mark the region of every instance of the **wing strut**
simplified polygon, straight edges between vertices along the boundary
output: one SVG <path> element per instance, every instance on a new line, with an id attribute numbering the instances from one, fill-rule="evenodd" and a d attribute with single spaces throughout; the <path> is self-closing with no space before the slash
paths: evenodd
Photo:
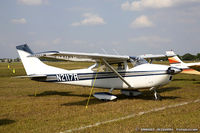
<path id="1" fill-rule="evenodd" d="M 129 88 L 133 88 L 131 86 L 120 74 L 110 65 L 109 64 L 105 59 L 102 59 L 106 66 L 118 76 Z"/>

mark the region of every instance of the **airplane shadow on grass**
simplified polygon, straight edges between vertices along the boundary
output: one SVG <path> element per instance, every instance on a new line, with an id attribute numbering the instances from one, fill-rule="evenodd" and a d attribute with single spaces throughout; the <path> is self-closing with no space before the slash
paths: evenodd
<path id="1" fill-rule="evenodd" d="M 171 91 L 177 90 L 182 88 L 180 87 L 164 87 L 159 89 L 158 88 L 157 92 L 160 93 Z M 149 92 L 149 91 L 148 90 L 148 92 Z"/>
<path id="2" fill-rule="evenodd" d="M 142 94 L 138 96 L 130 97 L 132 96 L 126 96 L 122 94 L 118 94 L 116 95 L 118 100 L 133 99 L 149 100 L 154 100 L 154 95 L 152 91 L 146 90 L 148 91 L 142 91 Z M 73 105 L 78 106 L 76 105 L 82 106 L 86 106 L 87 100 L 86 98 L 86 100 L 74 102 L 66 103 L 60 105 L 63 106 L 75 106 Z M 165 92 L 167 91 L 171 91 L 179 89 L 182 89 L 179 87 L 165 87 L 167 88 L 162 88 L 157 91 L 159 93 Z M 98 104 L 105 103 L 105 102 L 95 98 L 91 98 L 89 104 L 90 105 L 94 104 Z M 162 96 L 161 94 L 161 96 L 163 100 L 168 100 L 166 99 L 170 100 L 171 98 L 171 100 L 176 99 L 181 97 L 173 96 Z M 89 97 L 88 95 L 87 97 Z"/>
<path id="3" fill-rule="evenodd" d="M 37 94 L 36 95 L 36 97 L 49 96 L 53 95 L 66 96 L 75 96 L 84 97 L 88 97 L 88 95 L 82 94 L 84 95 L 78 94 L 73 94 L 73 92 L 66 92 L 52 91 L 44 91 L 44 92 Z M 35 96 L 34 94 L 30 94 L 32 95 L 27 95 L 30 96 Z"/>
<path id="4" fill-rule="evenodd" d="M 86 100 L 74 102 L 66 103 L 61 104 L 61 106 L 78 106 L 76 105 L 81 106 L 86 106 L 88 99 L 84 99 Z M 101 104 L 104 103 L 104 102 L 100 100 L 95 98 L 91 98 L 89 102 L 89 105 L 97 104 Z M 88 95 L 88 97 L 89 97 L 89 96 Z"/>
<path id="5" fill-rule="evenodd" d="M 0 126 L 5 125 L 11 124 L 17 121 L 14 120 L 6 119 L 0 119 Z"/>
<path id="6" fill-rule="evenodd" d="M 200 84 L 200 82 L 194 82 L 194 84 Z"/>
<path id="7" fill-rule="evenodd" d="M 196 79 L 184 79 L 180 78 L 176 78 L 172 80 L 175 81 L 199 81 Z"/>
<path id="8" fill-rule="evenodd" d="M 177 79 L 173 79 L 173 81 L 190 81 L 194 83 L 192 84 L 200 84 L 200 80 L 198 79 L 193 79 L 195 78 L 191 79 L 187 79 L 175 78 Z"/>
<path id="9" fill-rule="evenodd" d="M 196 79 L 175 79 L 172 81 L 192 81 L 194 85 L 195 84 L 200 84 L 200 80 Z"/>

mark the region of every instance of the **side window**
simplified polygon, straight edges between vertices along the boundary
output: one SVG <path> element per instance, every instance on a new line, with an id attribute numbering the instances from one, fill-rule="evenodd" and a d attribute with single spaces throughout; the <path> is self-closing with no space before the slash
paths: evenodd
<path id="1" fill-rule="evenodd" d="M 124 63 L 116 63 L 114 64 L 109 64 L 116 70 L 121 71 L 125 69 L 125 67 Z M 110 70 L 109 69 L 109 71 L 110 71 Z"/>
<path id="2" fill-rule="evenodd" d="M 124 70 L 125 68 L 124 63 L 118 63 L 117 71 L 118 70 Z"/>
<path id="3" fill-rule="evenodd" d="M 107 67 L 105 65 L 101 65 L 100 68 L 97 64 L 94 68 L 91 69 L 94 71 L 104 72 L 107 71 Z"/>
<path id="4" fill-rule="evenodd" d="M 91 69 L 94 71 L 105 72 L 110 72 L 111 70 L 107 67 L 105 65 L 101 65 L 100 67 L 97 65 Z M 121 71 L 125 70 L 125 66 L 124 63 L 117 63 L 113 64 L 110 64 L 114 69 L 118 71 Z"/>

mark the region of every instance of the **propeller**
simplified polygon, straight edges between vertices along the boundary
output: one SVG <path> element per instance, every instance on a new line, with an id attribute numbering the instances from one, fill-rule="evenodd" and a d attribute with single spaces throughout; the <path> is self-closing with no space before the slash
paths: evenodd
<path id="1" fill-rule="evenodd" d="M 176 74 L 180 73 L 182 70 L 182 69 L 174 67 L 169 67 L 167 70 L 167 74 L 173 75 Z"/>

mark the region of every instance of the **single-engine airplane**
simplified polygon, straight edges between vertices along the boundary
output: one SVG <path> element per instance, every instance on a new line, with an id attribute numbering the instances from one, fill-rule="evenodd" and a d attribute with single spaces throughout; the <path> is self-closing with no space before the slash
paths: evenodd
<path id="1" fill-rule="evenodd" d="M 170 66 L 182 69 L 182 72 L 180 73 L 191 74 L 200 75 L 200 62 L 190 63 L 186 63 L 182 61 L 181 60 L 174 52 L 175 51 L 166 51 L 166 56 L 168 56 L 168 61 L 169 59 Z"/>
<path id="2" fill-rule="evenodd" d="M 33 53 L 27 44 L 22 45 L 16 46 L 18 52 L 21 59 L 26 72 L 27 76 L 20 76 L 23 77 L 27 77 L 37 81 L 61 83 L 73 85 L 89 86 L 93 86 L 97 88 L 106 88 L 111 90 L 108 92 L 98 93 L 94 93 L 93 96 L 99 99 L 104 100 L 113 100 L 118 98 L 111 93 L 113 89 L 117 89 L 121 90 L 121 93 L 130 96 L 136 96 L 142 93 L 137 89 L 149 89 L 154 91 L 155 100 L 160 100 L 161 98 L 156 89 L 168 83 L 172 80 L 172 75 L 176 74 L 182 71 L 182 69 L 166 65 L 150 64 L 144 59 L 148 58 L 152 59 L 161 56 L 151 55 L 136 56 L 118 55 L 112 55 L 92 53 L 79 53 L 73 52 L 51 51 L 37 53 Z M 40 61 L 39 57 L 44 57 L 48 58 L 68 60 L 75 61 L 91 61 L 95 62 L 95 64 L 86 69 L 67 70 L 47 65 Z"/>

